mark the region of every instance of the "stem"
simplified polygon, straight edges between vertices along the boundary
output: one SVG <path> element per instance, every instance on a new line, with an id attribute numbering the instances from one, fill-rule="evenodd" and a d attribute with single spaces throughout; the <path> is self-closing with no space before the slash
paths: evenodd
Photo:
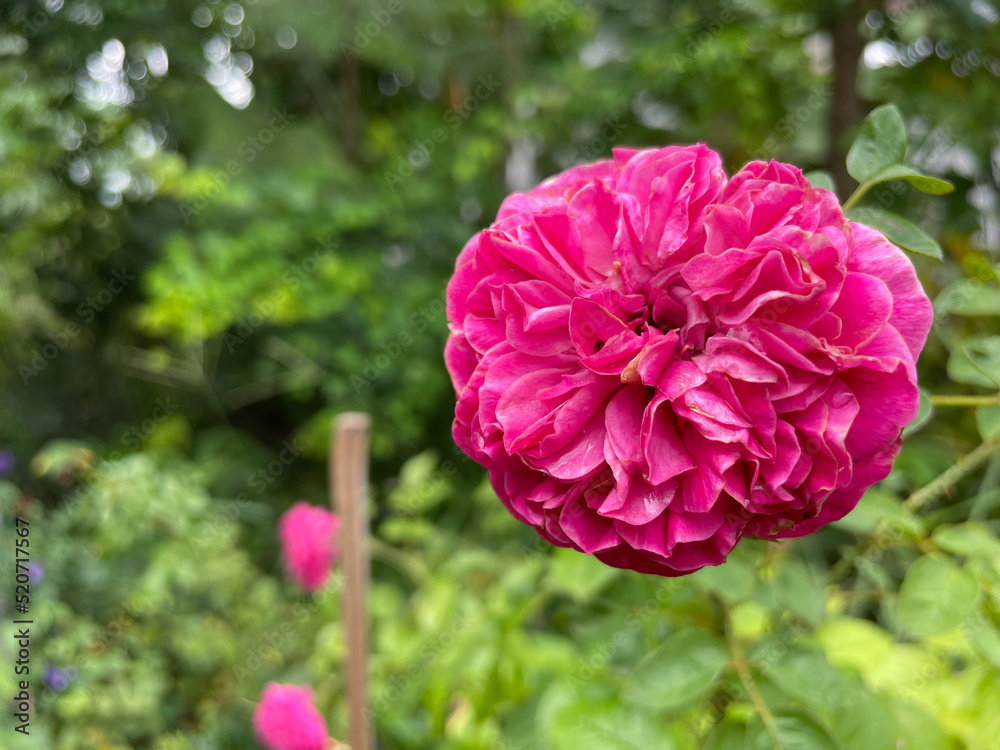
<path id="1" fill-rule="evenodd" d="M 961 458 L 952 466 L 928 484 L 913 493 L 904 503 L 904 508 L 909 511 L 914 512 L 938 497 L 989 458 L 1000 445 L 1000 432 L 983 442 L 972 452 Z"/>
<path id="2" fill-rule="evenodd" d="M 951 394 L 930 395 L 930 403 L 936 406 L 995 406 L 1000 405 L 1000 395 L 982 396 Z"/>
<path id="3" fill-rule="evenodd" d="M 865 182 L 860 184 L 858 188 L 854 192 L 844 203 L 842 208 L 845 214 L 852 209 L 871 188 L 873 185 L 867 182 Z"/>
<path id="4" fill-rule="evenodd" d="M 379 559 L 396 567 L 409 576 L 416 582 L 426 582 L 430 577 L 430 573 L 426 566 L 417 558 L 411 557 L 401 550 L 395 548 L 374 537 L 369 540 L 372 558 Z"/>
<path id="5" fill-rule="evenodd" d="M 757 686 L 747 665 L 746 658 L 742 645 L 734 634 L 730 611 L 727 603 L 720 600 L 724 613 L 726 638 L 729 644 L 733 659 L 733 663 L 744 686 L 767 731 L 775 750 L 783 750 L 778 734 L 774 718 Z"/>

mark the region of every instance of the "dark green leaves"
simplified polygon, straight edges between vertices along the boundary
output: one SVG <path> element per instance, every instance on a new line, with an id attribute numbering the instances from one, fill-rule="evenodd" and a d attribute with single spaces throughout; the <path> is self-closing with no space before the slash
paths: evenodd
<path id="1" fill-rule="evenodd" d="M 804 712 L 796 710 L 785 710 L 774 713 L 773 722 L 781 750 L 843 750 L 840 746 L 817 721 Z M 745 747 L 749 750 L 778 750 L 765 725 L 758 715 L 751 720 L 748 727 Z"/>
<path id="2" fill-rule="evenodd" d="M 663 725 L 649 712 L 619 700 L 609 691 L 596 684 L 582 691 L 558 683 L 547 691 L 538 710 L 538 726 L 552 750 L 644 750 L 653 746 L 673 750 L 674 746 L 665 736 Z"/>
<path id="3" fill-rule="evenodd" d="M 878 171 L 867 180 L 873 185 L 898 179 L 906 180 L 918 190 L 927 194 L 940 195 L 952 192 L 955 188 L 952 184 L 942 179 L 926 175 L 911 167 L 901 164 L 893 164 Z"/>
<path id="4" fill-rule="evenodd" d="M 642 660 L 636 667 L 626 685 L 624 696 L 630 701 L 658 710 L 668 709 L 694 702 L 705 695 L 711 688 L 714 680 L 729 658 L 728 651 L 723 640 L 717 635 L 707 630 L 687 629 L 668 637 L 664 643 Z"/>
<path id="5" fill-rule="evenodd" d="M 847 156 L 847 171 L 861 184 L 844 206 L 853 220 L 869 225 L 885 234 L 891 241 L 906 250 L 938 259 L 943 257 L 938 243 L 912 223 L 900 217 L 877 208 L 868 208 L 859 211 L 854 207 L 866 193 L 878 184 L 894 180 L 905 180 L 922 192 L 939 195 L 951 192 L 954 187 L 946 181 L 926 174 L 903 163 L 907 147 L 906 127 L 899 109 L 893 105 L 884 105 L 872 111 L 866 119 Z"/>
<path id="6" fill-rule="evenodd" d="M 906 152 L 907 136 L 905 125 L 899 109 L 894 105 L 883 105 L 872 111 L 866 119 L 857 138 L 851 147 L 847 156 L 847 169 L 849 174 L 861 183 L 867 182 L 881 170 L 902 162 Z"/>
<path id="7" fill-rule="evenodd" d="M 940 245 L 926 233 L 911 222 L 899 216 L 875 207 L 865 207 L 858 209 L 853 209 L 848 214 L 851 219 L 867 225 L 881 232 L 891 241 L 903 249 L 940 260 L 943 256 Z"/>
<path id="8" fill-rule="evenodd" d="M 907 147 L 906 127 L 899 109 L 894 105 L 883 105 L 872 111 L 866 119 L 847 156 L 847 168 L 850 175 L 869 188 L 880 183 L 903 178 L 922 192 L 938 195 L 951 192 L 954 188 L 949 182 L 923 173 L 903 163 Z"/>

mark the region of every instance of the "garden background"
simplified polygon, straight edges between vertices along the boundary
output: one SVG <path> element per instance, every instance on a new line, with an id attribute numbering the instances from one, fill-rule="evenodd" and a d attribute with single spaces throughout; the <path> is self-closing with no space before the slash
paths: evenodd
<path id="1" fill-rule="evenodd" d="M 0 492 L 3 609 L 0 746 L 71 750 L 256 748 L 249 717 L 267 681 L 310 684 L 335 737 L 347 737 L 339 576 L 310 596 L 287 579 L 278 560 L 275 521 L 297 499 L 324 504 L 330 418 L 349 409 L 372 414 L 372 716 L 381 748 L 532 749 L 994 750 L 1000 746 L 1000 440 L 1000 207 L 1000 10 L 992 0 L 636 0 L 240 0 L 3 0 L 0 13 Z M 898 181 L 875 187 L 864 203 L 902 214 L 940 242 L 944 261 L 911 255 L 938 315 L 919 366 L 922 386 L 938 403 L 908 439 L 892 473 L 845 519 L 808 538 L 768 544 L 744 539 L 727 564 L 678 579 L 643 577 L 543 543 L 506 513 L 477 466 L 454 450 L 449 431 L 455 398 L 441 358 L 447 330 L 442 296 L 458 250 L 493 217 L 503 196 L 574 164 L 609 157 L 611 147 L 703 142 L 722 153 L 730 172 L 752 159 L 771 157 L 831 173 L 843 200 L 856 187 L 842 165 L 866 112 L 887 101 L 903 112 L 910 141 L 907 162 L 956 184 L 953 194 L 929 197 Z M 15 695 L 12 608 L 14 515 L 31 520 L 34 708 L 30 739 L 14 734 L 6 697 Z"/>

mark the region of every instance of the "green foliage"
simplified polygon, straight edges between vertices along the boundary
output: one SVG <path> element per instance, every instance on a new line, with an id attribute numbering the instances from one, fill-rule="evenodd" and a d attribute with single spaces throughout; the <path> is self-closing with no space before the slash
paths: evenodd
<path id="1" fill-rule="evenodd" d="M 1000 730 L 1000 466 L 994 443 L 1000 427 L 1000 285 L 996 233 L 997 28 L 987 2 L 876 3 L 864 20 L 846 13 L 852 3 L 714 0 L 707 2 L 405 2 L 385 23 L 386 2 L 221 3 L 108 0 L 59 3 L 6 2 L 0 33 L 0 443 L 17 458 L 13 475 L 0 481 L 0 545 L 13 547 L 12 516 L 31 520 L 33 557 L 43 569 L 32 586 L 32 738 L 19 746 L 58 750 L 208 750 L 257 747 L 249 722 L 267 680 L 311 684 L 335 738 L 347 737 L 339 576 L 311 597 L 285 579 L 278 557 L 274 522 L 298 498 L 324 503 L 329 419 L 350 408 L 372 413 L 372 707 L 380 747 L 390 750 L 661 748 L 668 750 L 995 750 Z M 509 516 L 475 465 L 455 450 L 448 431 L 455 397 L 440 357 L 447 334 L 444 288 L 462 243 L 493 216 L 504 195 L 575 163 L 608 157 L 612 147 L 699 142 L 719 150 L 731 172 L 750 160 L 777 158 L 806 168 L 813 186 L 844 191 L 858 179 L 849 212 L 909 251 L 935 307 L 935 326 L 920 363 L 921 406 L 893 472 L 844 519 L 807 538 L 771 543 L 744 539 L 726 564 L 680 579 L 645 578 L 545 544 Z M 847 28 L 891 62 L 859 70 L 859 102 L 830 91 L 833 59 L 823 50 Z M 215 84 L 243 65 L 254 94 L 245 101 Z M 838 113 L 889 101 L 846 130 Z M 13 673 L 0 669 L 0 695 L 14 695 Z M 7 623 L 0 646 L 6 666 L 12 640 Z M 3 566 L 4 611 L 13 580 Z M 947 471 L 934 494 L 918 494 Z"/>
<path id="2" fill-rule="evenodd" d="M 906 153 L 907 141 L 906 127 L 901 113 L 897 106 L 891 104 L 877 107 L 867 117 L 847 156 L 847 167 L 849 174 L 861 183 L 873 182 L 881 175 L 891 171 L 894 166 L 901 165 Z"/>

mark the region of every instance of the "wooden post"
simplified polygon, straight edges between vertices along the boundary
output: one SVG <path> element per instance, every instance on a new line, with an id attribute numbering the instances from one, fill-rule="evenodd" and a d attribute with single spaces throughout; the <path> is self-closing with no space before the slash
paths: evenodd
<path id="1" fill-rule="evenodd" d="M 344 577 L 343 602 L 347 655 L 347 687 L 349 707 L 349 734 L 351 750 L 372 750 L 373 726 L 369 725 L 369 707 L 367 691 L 368 633 L 367 595 L 369 586 L 369 527 L 367 503 L 369 416 L 363 413 L 343 413 L 335 419 L 332 426 L 329 467 L 332 502 L 341 518 L 340 539 Z"/>

